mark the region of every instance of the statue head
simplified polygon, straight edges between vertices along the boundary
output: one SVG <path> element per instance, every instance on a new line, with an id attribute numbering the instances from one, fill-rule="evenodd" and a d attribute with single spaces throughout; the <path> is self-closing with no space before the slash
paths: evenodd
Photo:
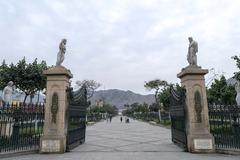
<path id="1" fill-rule="evenodd" d="M 14 83 L 12 82 L 14 81 L 10 81 L 7 83 L 9 84 L 7 85 L 12 87 Z"/>
<path id="2" fill-rule="evenodd" d="M 67 39 L 63 38 L 65 39 L 62 39 L 62 43 L 66 45 Z"/>
<path id="3" fill-rule="evenodd" d="M 189 42 L 191 43 L 193 40 L 193 38 L 192 37 L 188 37 Z"/>

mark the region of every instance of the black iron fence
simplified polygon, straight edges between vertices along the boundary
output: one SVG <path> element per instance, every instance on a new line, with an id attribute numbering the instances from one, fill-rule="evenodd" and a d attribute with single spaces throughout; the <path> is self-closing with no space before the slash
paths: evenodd
<path id="1" fill-rule="evenodd" d="M 35 150 L 39 148 L 39 141 L 41 136 L 43 132 L 44 116 L 44 105 L 42 104 L 28 104 L 19 103 L 15 104 L 8 105 L 2 106 L 0 106 L 0 152 L 12 152 L 22 150 Z"/>
<path id="2" fill-rule="evenodd" d="M 215 144 L 217 149 L 240 149 L 240 106 L 232 105 L 209 105 L 209 114 L 210 130 L 213 135 L 215 139 Z"/>

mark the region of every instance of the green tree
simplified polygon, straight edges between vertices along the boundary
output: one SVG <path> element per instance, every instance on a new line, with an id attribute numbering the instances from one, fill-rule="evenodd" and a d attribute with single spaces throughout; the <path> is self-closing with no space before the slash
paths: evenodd
<path id="1" fill-rule="evenodd" d="M 46 76 L 42 72 L 48 68 L 45 61 L 40 62 L 39 64 L 36 58 L 33 63 L 26 63 L 25 57 L 21 60 L 15 65 L 13 63 L 8 66 L 4 60 L 2 64 L 0 67 L 0 77 L 1 77 L 0 81 L 0 85 L 1 89 L 3 89 L 9 81 L 13 81 L 17 88 L 23 92 L 25 93 L 24 101 L 22 102 L 25 102 L 27 97 L 30 95 L 34 95 L 37 91 L 40 91 L 46 88 Z M 33 97 L 34 96 L 30 97 L 33 98 Z"/>
<path id="2" fill-rule="evenodd" d="M 170 98 L 169 100 L 170 96 L 170 87 L 168 86 L 164 88 L 163 88 L 161 92 L 160 92 L 158 96 L 159 100 L 162 104 L 163 105 L 163 109 L 166 111 L 168 111 L 170 107 Z"/>
<path id="3" fill-rule="evenodd" d="M 152 112 L 158 112 L 159 108 L 159 106 L 155 103 L 153 103 L 149 105 L 149 110 Z"/>
<path id="4" fill-rule="evenodd" d="M 33 63 L 26 64 L 25 57 L 24 59 L 19 61 L 16 66 L 17 70 L 16 71 L 16 77 L 17 77 L 15 81 L 17 88 L 18 88 L 25 93 L 24 101 L 25 103 L 26 99 L 29 95 L 34 95 L 37 91 L 40 91 L 46 88 L 46 77 L 47 76 L 43 75 L 43 71 L 47 69 L 47 66 L 45 60 L 38 64 L 37 59 L 35 59 Z M 31 100 L 33 97 L 31 96 Z"/>
<path id="5" fill-rule="evenodd" d="M 159 100 L 162 104 L 163 105 L 163 109 L 166 111 L 169 111 L 170 107 L 170 93 L 171 95 L 170 90 L 170 86 L 174 86 L 175 89 L 180 92 L 181 89 L 182 91 L 182 87 L 177 83 L 174 85 L 175 84 L 171 84 L 167 86 L 162 89 L 158 96 Z"/>
<path id="6" fill-rule="evenodd" d="M 9 81 L 13 81 L 14 82 L 16 77 L 15 72 L 16 74 L 16 68 L 12 62 L 10 65 L 7 65 L 5 60 L 4 59 L 0 67 L 0 88 L 1 90 L 6 86 Z"/>
<path id="7" fill-rule="evenodd" d="M 116 115 L 118 113 L 118 109 L 116 108 L 117 107 L 109 104 L 104 104 L 103 107 L 102 106 L 104 112 L 112 115 Z"/>
<path id="8" fill-rule="evenodd" d="M 155 90 L 155 95 L 154 93 L 155 99 L 155 101 L 158 106 L 159 104 L 159 102 L 158 95 L 161 90 L 162 89 L 166 87 L 167 85 L 168 87 L 168 83 L 164 80 L 157 79 L 153 80 L 150 81 L 146 82 L 145 81 L 144 87 L 149 90 Z"/>
<path id="9" fill-rule="evenodd" d="M 234 73 L 234 78 L 238 80 L 239 82 L 240 80 L 240 56 L 233 56 L 232 58 L 236 61 L 236 65 L 239 70 L 239 71 Z"/>
<path id="10" fill-rule="evenodd" d="M 235 101 L 236 92 L 233 86 L 231 86 L 227 85 L 227 83 L 226 79 L 223 75 L 219 78 L 221 79 L 215 79 L 213 83 L 211 85 L 209 89 L 207 89 L 207 93 L 208 101 L 209 103 L 224 104 L 233 104 L 237 103 Z"/>
<path id="11" fill-rule="evenodd" d="M 94 93 L 94 92 L 102 85 L 94 80 L 83 80 L 81 81 L 77 81 L 76 83 L 78 87 L 81 87 L 85 85 L 87 89 L 87 98 L 88 100 L 92 97 Z"/>
<path id="12" fill-rule="evenodd" d="M 95 113 L 96 114 L 103 113 L 107 113 L 112 115 L 116 115 L 118 112 L 117 108 L 114 106 L 110 104 L 105 104 L 101 107 L 97 106 L 91 106 L 90 111 L 90 113 Z"/>

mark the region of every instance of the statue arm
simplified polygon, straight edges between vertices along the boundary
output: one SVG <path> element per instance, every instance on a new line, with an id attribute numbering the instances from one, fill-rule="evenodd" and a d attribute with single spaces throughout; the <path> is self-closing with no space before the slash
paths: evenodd
<path id="1" fill-rule="evenodd" d="M 4 95 L 6 93 L 7 87 L 4 87 L 2 94 Z"/>
<path id="2" fill-rule="evenodd" d="M 197 53 L 198 51 L 198 43 L 196 41 L 196 46 L 195 47 Z"/>

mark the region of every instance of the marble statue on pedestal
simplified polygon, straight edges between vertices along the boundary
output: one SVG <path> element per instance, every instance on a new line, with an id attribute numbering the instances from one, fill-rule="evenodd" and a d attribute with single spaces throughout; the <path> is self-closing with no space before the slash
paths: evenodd
<path id="1" fill-rule="evenodd" d="M 237 83 L 235 85 L 235 89 L 237 93 L 236 98 L 237 105 L 240 105 L 240 83 L 238 80 Z"/>
<path id="2" fill-rule="evenodd" d="M 194 41 L 192 37 L 189 37 L 188 40 L 189 40 L 189 44 L 187 58 L 189 65 L 197 65 L 197 57 L 196 53 L 198 52 L 198 43 L 195 41 Z"/>
<path id="3" fill-rule="evenodd" d="M 8 104 L 12 102 L 12 95 L 15 89 L 14 83 L 11 81 L 9 81 L 7 86 L 5 87 L 3 91 L 2 98 L 5 104 Z"/>
<path id="4" fill-rule="evenodd" d="M 61 66 L 61 65 L 64 60 L 66 49 L 66 45 L 67 39 L 62 39 L 62 40 L 59 45 L 59 51 L 57 55 L 57 59 L 56 66 Z"/>

